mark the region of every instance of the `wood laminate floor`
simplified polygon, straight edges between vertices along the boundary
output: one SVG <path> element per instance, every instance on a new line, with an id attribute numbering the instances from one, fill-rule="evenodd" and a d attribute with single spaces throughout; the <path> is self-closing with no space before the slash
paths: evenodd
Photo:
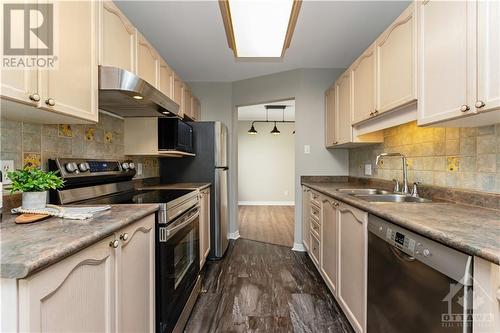
<path id="1" fill-rule="evenodd" d="M 206 292 L 200 294 L 185 329 L 189 333 L 221 332 L 353 332 L 350 324 L 324 283 L 312 262 L 306 253 L 291 251 L 289 247 L 280 246 L 243 239 L 231 241 L 224 260 L 207 262 L 203 279 Z"/>
<path id="2" fill-rule="evenodd" d="M 239 230 L 241 238 L 249 239 L 274 244 L 292 247 L 294 234 L 294 206 L 239 206 Z"/>

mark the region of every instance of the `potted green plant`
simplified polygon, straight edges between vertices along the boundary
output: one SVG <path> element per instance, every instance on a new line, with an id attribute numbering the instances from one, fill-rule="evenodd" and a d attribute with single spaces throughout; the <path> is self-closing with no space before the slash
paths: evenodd
<path id="1" fill-rule="evenodd" d="M 63 186 L 64 181 L 54 172 L 51 171 L 47 172 L 37 168 L 27 166 L 23 169 L 7 173 L 7 177 L 12 181 L 12 185 L 11 194 L 18 191 L 22 192 L 22 208 L 27 209 L 43 209 L 46 207 L 47 199 L 47 191 L 51 189 L 55 190 Z"/>

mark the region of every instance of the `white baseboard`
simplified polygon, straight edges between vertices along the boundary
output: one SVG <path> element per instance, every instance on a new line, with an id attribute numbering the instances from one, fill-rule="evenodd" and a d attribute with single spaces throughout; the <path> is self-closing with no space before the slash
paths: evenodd
<path id="1" fill-rule="evenodd" d="M 245 206 L 294 206 L 296 202 L 292 201 L 240 201 L 239 200 L 238 205 Z"/>
<path id="2" fill-rule="evenodd" d="M 293 251 L 302 252 L 306 252 L 306 250 L 303 244 L 301 243 L 294 243 L 294 244 L 292 248 Z"/>
<path id="3" fill-rule="evenodd" d="M 234 231 L 236 232 L 228 233 L 228 239 L 232 239 L 235 240 L 239 238 L 240 238 L 239 230 Z"/>

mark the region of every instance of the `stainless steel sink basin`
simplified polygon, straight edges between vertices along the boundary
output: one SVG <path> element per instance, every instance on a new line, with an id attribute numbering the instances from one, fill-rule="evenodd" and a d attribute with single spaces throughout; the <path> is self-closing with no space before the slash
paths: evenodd
<path id="1" fill-rule="evenodd" d="M 366 201 L 373 202 L 389 202 L 402 203 L 406 202 L 417 203 L 428 203 L 432 200 L 417 197 L 413 197 L 408 195 L 396 194 L 373 194 L 371 195 L 354 195 L 358 198 Z"/>
<path id="2" fill-rule="evenodd" d="M 338 189 L 339 192 L 354 195 L 367 195 L 384 194 L 388 194 L 391 192 L 387 191 L 378 189 L 370 188 L 346 188 L 344 189 Z"/>

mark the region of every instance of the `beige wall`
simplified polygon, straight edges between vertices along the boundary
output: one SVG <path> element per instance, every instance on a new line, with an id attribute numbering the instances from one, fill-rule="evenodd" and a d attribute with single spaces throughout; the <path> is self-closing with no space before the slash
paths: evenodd
<path id="1" fill-rule="evenodd" d="M 294 181 L 295 168 L 294 164 L 295 155 L 294 136 L 293 132 L 295 127 L 293 123 L 278 123 L 277 126 L 281 133 L 279 136 L 268 133 L 273 129 L 274 123 L 259 123 L 255 124 L 258 134 L 249 136 L 248 131 L 251 125 L 252 121 L 238 121 L 238 204 L 256 204 L 293 205 L 295 196 Z"/>
<path id="2" fill-rule="evenodd" d="M 361 148 L 351 149 L 349 156 L 350 175 L 366 177 L 364 173 L 364 164 L 369 163 L 374 167 L 376 155 L 385 152 L 400 152 L 408 156 L 409 181 L 418 181 L 424 184 L 476 190 L 491 192 L 500 192 L 500 124 L 474 128 L 428 128 L 416 127 L 416 121 L 384 130 L 384 143 Z M 383 164 L 373 170 L 373 177 L 391 180 L 396 178 L 401 180 L 402 168 L 401 158 L 387 158 Z"/>

